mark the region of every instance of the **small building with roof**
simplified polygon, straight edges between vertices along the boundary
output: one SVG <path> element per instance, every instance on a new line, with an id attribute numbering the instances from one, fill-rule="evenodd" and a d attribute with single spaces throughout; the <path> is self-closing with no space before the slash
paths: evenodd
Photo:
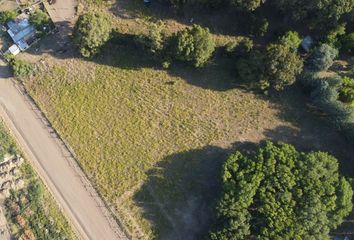
<path id="1" fill-rule="evenodd" d="M 20 14 L 16 19 L 8 21 L 7 24 L 8 29 L 7 31 L 10 36 L 15 44 L 16 44 L 21 51 L 24 51 L 29 48 L 31 44 L 35 41 L 36 37 L 36 31 L 35 27 L 30 24 L 28 15 L 24 13 Z"/>

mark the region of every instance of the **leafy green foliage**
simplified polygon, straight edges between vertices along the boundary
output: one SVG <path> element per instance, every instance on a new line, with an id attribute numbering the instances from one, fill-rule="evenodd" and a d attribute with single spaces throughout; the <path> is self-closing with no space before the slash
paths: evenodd
<path id="1" fill-rule="evenodd" d="M 18 230 L 13 232 L 17 240 L 18 239 L 49 239 L 54 240 L 71 239 L 75 239 L 70 231 L 68 224 L 66 221 L 58 223 L 63 220 L 61 215 L 60 217 L 51 215 L 48 206 L 52 204 L 52 200 L 48 203 L 46 197 L 47 198 L 44 187 L 38 179 L 28 163 L 24 163 L 21 167 L 22 177 L 24 177 L 28 182 L 24 188 L 20 190 L 11 192 L 11 196 L 5 200 L 6 211 L 7 217 L 13 225 L 15 225 Z M 53 217 L 57 217 L 54 220 Z"/>
<path id="2" fill-rule="evenodd" d="M 295 52 L 288 46 L 283 44 L 270 44 L 267 48 L 266 52 L 265 71 L 265 80 L 267 80 L 272 88 L 279 91 L 284 89 L 284 87 L 293 84 L 295 81 L 297 76 L 301 73 L 303 66 L 303 62 L 299 55 Z"/>
<path id="3" fill-rule="evenodd" d="M 338 55 L 338 50 L 334 48 L 327 44 L 322 44 L 314 50 L 314 51 L 310 56 L 307 61 L 307 63 L 306 67 L 314 71 L 325 71 L 329 69 L 333 64 L 334 60 Z"/>
<path id="4" fill-rule="evenodd" d="M 339 90 L 339 98 L 342 102 L 347 103 L 348 103 L 354 106 L 354 79 L 349 77 L 345 77 L 341 80 L 343 80 L 342 85 Z"/>
<path id="5" fill-rule="evenodd" d="M 284 45 L 284 46 L 288 46 L 290 48 L 294 50 L 298 49 L 298 48 L 300 45 L 302 40 L 297 32 L 293 31 L 289 31 L 280 38 L 280 43 Z"/>
<path id="6" fill-rule="evenodd" d="M 286 144 L 274 144 L 268 141 L 265 146 L 250 154 L 243 154 L 237 152 L 229 157 L 223 166 L 222 177 L 222 189 L 221 197 L 217 204 L 216 212 L 219 220 L 215 231 L 210 234 L 210 238 L 214 240 L 225 239 L 245 239 L 249 236 L 253 236 L 259 239 L 329 239 L 330 230 L 336 228 L 351 211 L 353 190 L 348 182 L 338 174 L 338 161 L 332 156 L 323 152 L 314 152 L 306 153 L 298 152 L 293 146 Z"/>
<path id="7" fill-rule="evenodd" d="M 42 31 L 44 26 L 49 24 L 50 23 L 50 19 L 49 15 L 45 12 L 39 9 L 38 8 L 30 17 L 30 23 L 35 26 L 37 30 Z"/>
<path id="8" fill-rule="evenodd" d="M 15 19 L 17 15 L 18 15 L 16 11 L 4 11 L 0 12 L 0 23 L 3 24 L 4 24 L 9 21 Z"/>
<path id="9" fill-rule="evenodd" d="M 263 2 L 264 4 L 264 0 L 231 0 L 231 4 L 236 7 L 243 10 L 249 11 L 253 11 L 259 7 Z"/>
<path id="10" fill-rule="evenodd" d="M 15 154 L 17 151 L 16 146 L 12 139 L 11 138 L 7 133 L 7 130 L 6 130 L 2 121 L 0 121 L 0 162 L 2 162 L 5 154 L 9 153 L 10 154 Z"/>
<path id="11" fill-rule="evenodd" d="M 14 75 L 17 77 L 27 77 L 33 74 L 34 73 L 34 69 L 32 64 L 24 60 L 16 58 L 15 57 L 11 55 L 6 55 L 8 56 L 5 56 L 9 62 Z"/>
<path id="12" fill-rule="evenodd" d="M 295 44 L 292 39 L 285 37 L 281 39 L 282 44 L 270 44 L 264 53 L 257 51 L 253 51 L 247 56 L 240 59 L 236 62 L 236 67 L 239 77 L 244 81 L 250 83 L 252 87 L 256 87 L 266 91 L 269 87 L 278 91 L 283 90 L 285 87 L 294 83 L 297 77 L 301 72 L 303 67 L 303 63 L 300 57 L 290 46 Z"/>
<path id="13" fill-rule="evenodd" d="M 78 47 L 82 56 L 87 57 L 92 57 L 98 53 L 100 49 L 106 42 L 109 39 L 112 28 L 108 18 L 105 14 L 98 12 L 89 12 L 91 13 L 86 13 L 80 16 L 76 24 L 74 31 L 74 40 Z"/>
<path id="14" fill-rule="evenodd" d="M 286 13 L 291 15 L 293 19 L 298 20 L 311 19 L 315 22 L 323 22 L 332 20 L 338 20 L 342 15 L 351 11 L 354 6 L 354 0 L 316 0 L 312 1 L 304 0 L 278 0 L 273 2 L 277 7 Z"/>
<path id="15" fill-rule="evenodd" d="M 349 33 L 351 34 L 344 35 L 341 39 L 341 46 L 343 51 L 349 52 L 353 52 L 354 50 L 354 33 Z"/>
<path id="16" fill-rule="evenodd" d="M 323 78 L 316 72 L 306 71 L 299 78 L 301 83 L 304 87 L 310 94 L 314 104 L 325 114 L 327 118 L 337 129 L 342 131 L 349 141 L 354 144 L 354 108 L 351 107 L 338 100 L 338 97 L 340 100 L 341 88 L 345 85 L 340 77 Z"/>
<path id="17" fill-rule="evenodd" d="M 338 46 L 339 42 L 338 44 L 339 37 L 345 34 L 346 27 L 346 23 L 342 23 L 337 25 L 336 25 L 334 29 L 330 30 L 324 40 L 324 44 L 325 43 L 331 46 Z"/>
<path id="18" fill-rule="evenodd" d="M 256 51 L 252 51 L 247 56 L 239 59 L 236 64 L 236 68 L 239 78 L 243 81 L 251 84 L 252 85 L 257 85 L 258 83 L 262 78 L 264 70 L 264 57 L 262 53 L 258 51 L 254 50 Z"/>
<path id="19" fill-rule="evenodd" d="M 173 37 L 172 44 L 172 58 L 176 58 L 178 60 L 187 62 L 191 63 L 194 67 L 199 67 L 203 66 L 212 55 L 215 49 L 215 44 L 213 39 L 208 29 L 202 27 L 198 25 L 193 25 L 193 27 L 185 29 L 179 32 Z"/>
<path id="20" fill-rule="evenodd" d="M 148 33 L 145 37 L 145 35 L 141 35 L 136 39 L 137 43 L 141 45 L 151 53 L 151 54 L 156 55 L 160 55 L 164 47 L 165 38 L 163 32 L 164 26 L 162 21 L 160 21 L 156 23 L 151 23 L 147 26 L 148 28 Z"/>

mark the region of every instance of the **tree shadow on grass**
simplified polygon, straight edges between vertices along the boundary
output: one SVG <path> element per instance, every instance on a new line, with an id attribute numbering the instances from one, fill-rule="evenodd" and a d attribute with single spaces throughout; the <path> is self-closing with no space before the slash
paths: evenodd
<path id="1" fill-rule="evenodd" d="M 148 219 L 153 224 L 156 229 L 158 234 L 157 239 L 181 240 L 200 239 L 206 235 L 214 219 L 214 204 L 219 194 L 221 166 L 227 157 L 235 148 L 244 150 L 254 148 L 254 143 L 235 143 L 230 149 L 223 149 L 219 147 L 209 145 L 202 148 L 174 154 L 166 157 L 147 173 L 148 179 L 134 197 L 135 203 L 144 210 L 144 218 Z"/>
<path id="2" fill-rule="evenodd" d="M 175 61 L 168 70 L 162 67 L 161 59 L 154 57 L 140 45 L 136 41 L 136 36 L 131 34 L 115 32 L 112 33 L 112 37 L 102 49 L 101 54 L 91 60 L 98 64 L 115 67 L 127 70 L 137 70 L 143 68 L 148 68 L 165 71 L 171 76 L 181 78 L 190 84 L 206 89 L 221 91 L 225 91 L 233 88 L 237 86 L 236 81 L 229 81 L 235 79 L 233 75 L 234 69 L 234 60 L 230 58 L 224 57 L 217 53 L 215 54 L 214 58 L 209 61 L 205 67 L 199 68 L 195 68 L 187 64 Z"/>
<path id="3" fill-rule="evenodd" d="M 263 134 L 267 138 L 285 142 L 294 145 L 298 150 L 305 151 L 319 150 L 320 151 L 328 152 L 334 156 L 339 160 L 339 167 L 341 173 L 349 177 L 354 177 L 354 148 L 338 130 L 324 117 L 320 111 L 312 105 L 311 101 L 302 90 L 299 86 L 295 85 L 280 93 L 275 94 L 272 96 L 266 97 L 267 100 L 273 102 L 278 110 L 278 117 L 286 122 L 291 124 L 291 127 L 287 126 L 280 126 L 274 129 L 266 129 Z"/>

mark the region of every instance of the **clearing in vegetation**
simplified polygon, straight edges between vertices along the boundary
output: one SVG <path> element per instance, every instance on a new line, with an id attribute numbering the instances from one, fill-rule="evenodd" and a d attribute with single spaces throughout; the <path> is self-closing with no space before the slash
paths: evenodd
<path id="1" fill-rule="evenodd" d="M 236 148 L 248 148 L 247 142 L 257 142 L 266 138 L 289 142 L 304 150 L 318 149 L 331 152 L 342 161 L 343 174 L 349 175 L 353 167 L 353 151 L 340 135 L 321 119 L 311 114 L 307 100 L 296 87 L 271 97 L 257 95 L 243 90 L 230 68 L 234 68 L 234 60 L 224 59 L 209 62 L 208 68 L 196 69 L 180 64 L 173 64 L 169 70 L 164 70 L 156 62 L 129 43 L 130 37 L 144 31 L 148 17 L 134 18 L 128 15 L 121 19 L 110 14 L 114 26 L 126 37 L 125 41 L 110 42 L 99 56 L 90 61 L 74 57 L 59 59 L 49 56 L 36 66 L 37 71 L 35 76 L 25 79 L 24 84 L 54 126 L 74 150 L 82 167 L 108 202 L 115 210 L 119 220 L 134 239 L 194 239 L 204 235 L 212 222 L 213 202 L 219 190 L 218 178 L 222 162 L 228 154 Z M 180 30 L 186 26 L 173 20 L 164 20 L 168 33 Z M 212 34 L 219 48 L 222 41 L 229 41 L 229 36 Z"/>

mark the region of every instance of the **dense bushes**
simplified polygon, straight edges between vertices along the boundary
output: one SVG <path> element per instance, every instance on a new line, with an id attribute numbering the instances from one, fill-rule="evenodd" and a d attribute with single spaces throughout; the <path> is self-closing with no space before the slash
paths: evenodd
<path id="1" fill-rule="evenodd" d="M 4 24 L 10 20 L 12 20 L 16 18 L 17 14 L 17 12 L 15 11 L 4 11 L 0 12 L 0 24 Z"/>
<path id="2" fill-rule="evenodd" d="M 10 154 L 15 154 L 17 150 L 15 144 L 11 138 L 7 133 L 7 128 L 6 130 L 2 121 L 0 121 L 0 162 L 2 162 L 4 158 L 4 155 L 9 153 Z"/>
<path id="3" fill-rule="evenodd" d="M 313 53 L 310 56 L 307 61 L 306 68 L 310 69 L 313 71 L 324 71 L 328 70 L 329 67 L 333 65 L 334 60 L 338 55 L 338 50 L 326 44 L 322 44 L 322 45 L 315 49 Z"/>
<path id="4" fill-rule="evenodd" d="M 262 52 L 255 50 L 249 53 L 248 56 L 243 57 L 236 62 L 236 67 L 239 77 L 244 81 L 250 83 L 252 87 L 257 87 L 263 90 L 270 88 L 274 89 L 278 91 L 283 90 L 285 87 L 294 83 L 297 76 L 301 73 L 303 66 L 303 62 L 300 56 L 297 54 L 296 49 L 300 41 L 297 33 L 290 32 L 280 38 L 279 43 L 271 44 Z"/>
<path id="5" fill-rule="evenodd" d="M 108 18 L 105 14 L 97 12 L 89 12 L 91 13 L 86 13 L 80 16 L 76 24 L 74 31 L 74 40 L 78 47 L 82 56 L 87 57 L 92 57 L 98 53 L 100 49 L 106 42 L 109 38 L 111 31 L 111 24 Z"/>
<path id="6" fill-rule="evenodd" d="M 247 239 L 251 236 L 257 239 L 328 239 L 330 230 L 335 229 L 352 210 L 352 199 L 353 191 L 347 180 L 339 176 L 337 159 L 323 152 L 314 152 L 306 153 L 298 152 L 293 146 L 285 144 L 274 144 L 268 141 L 265 146 L 250 154 L 235 153 L 228 158 L 223 167 L 222 176 L 222 192 L 216 208 L 218 219 L 217 227 L 210 235 L 211 240 L 242 239 Z"/>
<path id="7" fill-rule="evenodd" d="M 182 61 L 190 63 L 195 67 L 199 67 L 203 66 L 206 62 L 212 55 L 215 49 L 215 44 L 209 31 L 207 28 L 203 28 L 198 25 L 193 25 L 193 27 L 184 29 L 176 34 L 173 38 L 171 44 L 170 51 L 171 57 L 176 59 Z"/>
<path id="8" fill-rule="evenodd" d="M 30 23 L 35 26 L 37 30 L 42 31 L 44 25 L 48 25 L 50 23 L 50 19 L 49 15 L 45 12 L 41 10 L 37 9 L 30 17 Z"/>
<path id="9" fill-rule="evenodd" d="M 344 35 L 341 39 L 341 46 L 343 51 L 348 52 L 352 52 L 350 53 L 354 52 L 354 33 L 349 33 L 351 34 Z"/>
<path id="10" fill-rule="evenodd" d="M 14 75 L 17 77 L 27 77 L 33 74 L 34 73 L 34 69 L 31 63 L 28 62 L 14 57 L 15 56 L 10 55 L 6 55 L 5 57 L 8 61 L 12 70 Z"/>
<path id="11" fill-rule="evenodd" d="M 314 104 L 325 114 L 326 119 L 328 119 L 337 129 L 342 131 L 349 141 L 354 144 L 354 108 L 340 101 L 341 97 L 341 88 L 345 89 L 346 83 L 343 83 L 343 80 L 339 76 L 323 78 L 318 72 L 305 71 L 299 79 L 305 90 L 309 92 Z M 353 89 L 349 87 L 348 90 Z"/>
<path id="12" fill-rule="evenodd" d="M 295 52 L 287 45 L 281 44 L 270 44 L 267 48 L 266 53 L 265 78 L 269 83 L 270 86 L 276 90 L 283 90 L 285 86 L 292 85 L 295 81 L 297 76 L 302 72 L 303 62 L 300 56 Z"/>
<path id="13" fill-rule="evenodd" d="M 329 24 L 339 19 L 342 15 L 351 11 L 354 6 L 354 0 L 319 0 L 315 1 L 301 0 L 276 0 L 278 1 L 273 1 L 276 6 L 285 13 L 290 15 L 293 19 L 298 20 L 310 19 L 314 23 L 325 22 Z"/>
<path id="14" fill-rule="evenodd" d="M 350 104 L 354 107 L 354 79 L 349 77 L 345 77 L 341 80 L 343 80 L 342 84 L 339 90 L 339 98 L 342 102 Z"/>

